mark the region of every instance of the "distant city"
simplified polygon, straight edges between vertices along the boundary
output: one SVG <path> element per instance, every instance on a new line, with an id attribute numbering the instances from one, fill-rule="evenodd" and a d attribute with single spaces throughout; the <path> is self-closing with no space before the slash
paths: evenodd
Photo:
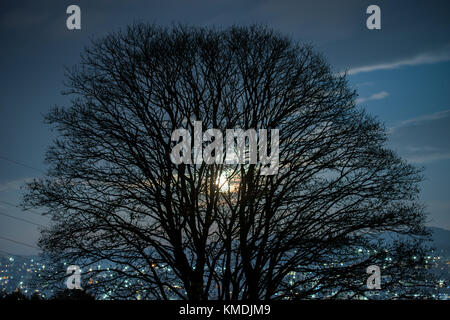
<path id="1" fill-rule="evenodd" d="M 4 254 L 0 256 L 0 291 L 2 294 L 18 291 L 28 296 L 36 294 L 45 299 L 50 298 L 55 294 L 57 289 L 50 286 L 43 280 L 44 273 L 53 270 L 51 266 L 44 263 L 42 258 L 38 256 L 30 256 L 8 255 Z M 432 246 L 435 248 L 425 259 L 429 266 L 430 272 L 433 272 L 438 280 L 431 292 L 432 298 L 438 300 L 450 300 L 450 231 L 438 228 L 431 228 L 433 232 L 433 242 Z M 84 285 L 88 286 L 94 284 L 96 280 L 89 277 L 89 270 L 85 270 Z M 389 296 L 388 293 L 381 291 L 375 294 L 382 299 Z M 95 298 L 99 300 L 109 300 L 111 297 L 107 295 L 100 295 Z M 106 271 L 98 275 L 103 278 L 113 276 Z M 96 268 L 108 270 L 108 268 L 99 264 Z M 139 300 L 141 297 L 137 291 L 135 298 Z M 289 276 L 300 276 L 294 273 Z M 311 297 L 314 298 L 322 298 L 320 297 Z"/>

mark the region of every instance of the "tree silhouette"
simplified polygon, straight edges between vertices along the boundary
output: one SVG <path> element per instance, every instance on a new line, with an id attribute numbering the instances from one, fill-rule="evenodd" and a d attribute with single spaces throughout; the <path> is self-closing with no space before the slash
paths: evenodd
<path id="1" fill-rule="evenodd" d="M 14 291 L 9 293 L 3 292 L 0 295 L 0 301 L 19 301 L 28 300 L 28 297 L 19 290 L 21 289 L 17 289 Z"/>
<path id="2" fill-rule="evenodd" d="M 82 300 L 89 301 L 94 300 L 94 297 L 90 294 L 83 290 L 76 289 L 70 290 L 68 289 L 64 289 L 66 290 L 57 291 L 51 298 L 51 300 Z"/>
<path id="3" fill-rule="evenodd" d="M 89 290 L 110 297 L 168 299 L 282 299 L 380 297 L 366 287 L 366 267 L 376 264 L 381 267 L 383 297 L 405 297 L 418 292 L 426 282 L 421 238 L 425 236 L 423 207 L 417 200 L 421 178 L 420 171 L 386 148 L 387 132 L 378 121 L 355 106 L 356 92 L 349 87 L 345 75 L 334 74 L 322 56 L 313 50 L 267 28 L 257 26 L 214 29 L 179 26 L 164 28 L 152 25 L 137 24 L 93 42 L 83 54 L 79 65 L 67 70 L 66 94 L 72 97 L 70 106 L 54 108 L 46 117 L 47 122 L 55 127 L 60 136 L 47 153 L 48 175 L 27 185 L 28 191 L 24 199 L 24 207 L 43 207 L 52 217 L 54 224 L 43 232 L 39 244 L 55 263 L 77 263 L 96 280 Z M 176 141 L 170 141 L 174 129 L 184 128 L 193 133 L 195 120 L 202 121 L 203 128 L 232 129 L 279 129 L 279 171 L 274 175 L 261 175 L 262 164 L 174 164 L 169 156 Z M 66 275 L 64 268 L 50 278 L 58 282 Z"/>

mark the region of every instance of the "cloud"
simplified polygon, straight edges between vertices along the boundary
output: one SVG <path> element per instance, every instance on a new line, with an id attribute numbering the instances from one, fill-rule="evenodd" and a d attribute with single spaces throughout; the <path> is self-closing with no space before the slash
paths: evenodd
<path id="1" fill-rule="evenodd" d="M 450 152 L 442 152 L 444 153 L 439 152 L 436 152 L 432 153 L 417 155 L 412 155 L 407 157 L 407 160 L 412 163 L 421 164 L 429 163 L 441 160 L 445 160 L 450 159 Z"/>
<path id="2" fill-rule="evenodd" d="M 391 62 L 377 64 L 359 67 L 349 69 L 347 72 L 348 75 L 353 75 L 361 73 L 382 70 L 386 70 L 399 68 L 405 66 L 411 66 L 427 64 L 432 64 L 446 61 L 450 61 L 450 46 L 446 46 L 446 48 L 439 52 L 432 52 L 424 53 L 408 58 Z"/>
<path id="3" fill-rule="evenodd" d="M 446 118 L 450 118 L 450 109 L 430 114 L 428 114 L 404 120 L 395 125 L 390 128 L 390 132 L 394 132 L 393 131 L 402 127 L 416 125 L 420 125 L 426 122 L 442 119 Z"/>
<path id="4" fill-rule="evenodd" d="M 382 92 L 375 93 L 368 97 L 364 98 L 359 98 L 354 101 L 358 104 L 369 101 L 374 100 L 380 100 L 385 98 L 389 96 L 389 93 L 385 91 L 380 91 Z"/>
<path id="5" fill-rule="evenodd" d="M 12 180 L 0 183 L 0 192 L 6 191 L 9 190 L 18 190 L 27 183 L 33 181 L 33 178 L 22 178 L 20 179 Z"/>
<path id="6" fill-rule="evenodd" d="M 389 140 L 392 147 L 403 157 L 407 160 L 413 163 L 422 164 L 450 159 L 450 141 L 448 137 L 450 136 L 450 110 L 443 111 L 424 115 L 408 119 L 400 122 L 396 125 L 390 128 L 389 133 L 390 133 Z"/>

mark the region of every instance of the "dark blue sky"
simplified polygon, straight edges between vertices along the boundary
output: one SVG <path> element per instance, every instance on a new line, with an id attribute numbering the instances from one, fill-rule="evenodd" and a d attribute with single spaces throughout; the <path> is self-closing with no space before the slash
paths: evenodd
<path id="1" fill-rule="evenodd" d="M 298 40 L 314 44 L 317 50 L 323 52 L 336 72 L 348 71 L 350 84 L 359 91 L 359 105 L 385 123 L 390 132 L 390 146 L 406 159 L 424 167 L 425 178 L 421 196 L 429 213 L 429 225 L 450 229 L 450 18 L 450 1 L 369 1 L 359 0 L 343 1 L 327 0 L 301 1 L 297 0 L 285 1 L 276 0 L 264 1 L 223 0 L 211 1 L 160 0 L 156 1 L 18 1 L 3 1 L 0 5 L 0 71 L 0 250 L 21 254 L 36 253 L 35 249 L 6 240 L 1 237 L 19 241 L 35 246 L 39 234 L 37 226 L 2 215 L 7 214 L 41 224 L 48 224 L 48 218 L 24 212 L 7 204 L 19 204 L 21 197 L 20 187 L 29 179 L 40 176 L 45 167 L 43 161 L 45 150 L 52 143 L 53 133 L 43 123 L 42 116 L 53 105 L 67 105 L 67 98 L 61 95 L 64 67 L 76 64 L 83 49 L 92 39 L 136 21 L 151 22 L 166 25 L 179 22 L 202 26 L 263 23 Z M 66 7 L 75 3 L 81 7 L 81 30 L 69 31 L 66 27 Z M 382 30 L 368 30 L 366 26 L 366 9 L 372 3 L 381 7 Z"/>

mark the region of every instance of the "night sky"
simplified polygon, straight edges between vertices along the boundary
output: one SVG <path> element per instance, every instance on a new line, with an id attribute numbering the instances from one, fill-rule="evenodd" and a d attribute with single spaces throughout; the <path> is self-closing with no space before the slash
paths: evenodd
<path id="1" fill-rule="evenodd" d="M 91 40 L 135 22 L 147 22 L 165 25 L 180 23 L 202 26 L 218 26 L 264 24 L 292 37 L 296 40 L 314 45 L 317 50 L 323 53 L 336 73 L 348 71 L 350 85 L 359 92 L 358 105 L 383 121 L 390 133 L 389 145 L 408 161 L 424 167 L 425 180 L 422 185 L 421 197 L 429 214 L 428 225 L 450 229 L 450 6 L 449 0 L 437 1 L 340 1 L 330 0 L 298 1 L 248 1 L 238 0 L 204 1 L 167 0 L 155 1 L 18 1 L 2 1 L 0 13 L 0 198 L 0 250 L 16 254 L 35 254 L 37 250 L 23 244 L 36 246 L 40 228 L 32 223 L 47 225 L 50 219 L 13 207 L 21 202 L 21 187 L 26 181 L 41 176 L 45 170 L 44 153 L 56 135 L 43 122 L 43 115 L 54 105 L 69 105 L 68 97 L 62 96 L 65 66 L 77 65 L 81 51 Z M 366 25 L 366 7 L 376 3 L 381 9 L 381 30 L 367 30 Z M 68 30 L 66 26 L 66 9 L 71 3 L 81 7 L 81 30 Z"/>

